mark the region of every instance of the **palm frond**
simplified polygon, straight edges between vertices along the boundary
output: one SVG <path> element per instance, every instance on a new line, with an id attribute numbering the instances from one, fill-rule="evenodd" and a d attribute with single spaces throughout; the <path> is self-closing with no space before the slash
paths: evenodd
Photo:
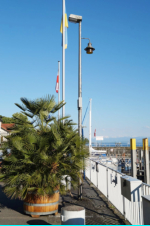
<path id="1" fill-rule="evenodd" d="M 20 105 L 17 103 L 14 104 L 22 110 L 25 111 L 27 109 L 25 107 Z"/>
<path id="2" fill-rule="evenodd" d="M 23 112 L 22 113 L 31 118 L 33 118 L 35 116 L 31 113 Z"/>

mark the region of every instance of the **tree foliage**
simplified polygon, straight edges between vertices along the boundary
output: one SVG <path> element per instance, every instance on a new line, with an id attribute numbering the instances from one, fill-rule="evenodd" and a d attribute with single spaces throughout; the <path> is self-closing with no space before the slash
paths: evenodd
<path id="1" fill-rule="evenodd" d="M 4 191 L 6 195 L 12 198 L 16 198 L 25 199 L 27 193 L 33 191 L 40 195 L 50 195 L 58 188 L 62 194 L 65 191 L 65 187 L 62 182 L 64 175 L 70 176 L 72 180 L 72 185 L 76 186 L 78 182 L 78 177 L 81 177 L 80 171 L 84 166 L 83 158 L 87 156 L 87 151 L 85 148 L 85 142 L 81 140 L 76 129 L 74 127 L 75 124 L 66 116 L 63 124 L 62 119 L 58 120 L 55 114 L 64 104 L 63 102 L 56 104 L 53 96 L 47 96 L 46 98 L 42 98 L 31 101 L 25 98 L 21 98 L 23 105 L 16 104 L 22 111 L 22 115 L 12 115 L 15 122 L 15 126 L 10 136 L 7 138 L 8 140 L 3 147 L 4 153 L 4 161 L 2 169 L 2 173 L 0 176 L 0 181 L 4 181 Z M 7 148 L 11 148 L 11 154 L 7 155 Z M 31 121 L 27 120 L 29 116 L 33 120 Z M 68 184 L 68 180 L 66 176 L 66 181 Z"/>
<path id="2" fill-rule="evenodd" d="M 2 123 L 13 123 L 13 121 L 12 117 L 8 117 L 0 115 L 0 121 L 2 121 Z"/>
<path id="3" fill-rule="evenodd" d="M 86 144 L 90 143 L 89 142 L 89 139 L 88 138 L 84 138 Z"/>
<path id="4" fill-rule="evenodd" d="M 15 122 L 16 118 L 21 118 L 19 119 L 27 117 L 25 118 L 28 119 L 27 116 L 23 115 L 25 114 L 20 113 L 16 112 L 18 113 L 15 113 L 11 116 L 13 117 L 8 117 L 0 115 L 0 121 L 2 121 L 2 123 L 7 123 L 7 124 L 11 123 L 15 123 L 16 121 Z"/>

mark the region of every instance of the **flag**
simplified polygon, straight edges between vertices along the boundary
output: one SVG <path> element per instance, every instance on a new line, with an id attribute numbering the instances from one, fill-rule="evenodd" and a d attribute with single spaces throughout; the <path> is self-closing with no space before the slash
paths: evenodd
<path id="1" fill-rule="evenodd" d="M 96 137 L 96 128 L 94 132 L 94 137 Z"/>
<path id="2" fill-rule="evenodd" d="M 55 90 L 56 88 L 56 93 L 60 92 L 59 91 L 59 74 L 57 76 L 56 83 L 56 87 Z"/>
<path id="3" fill-rule="evenodd" d="M 66 6 L 65 8 L 65 50 L 67 47 L 68 43 L 67 34 L 68 22 L 66 10 Z M 60 29 L 60 31 L 63 35 L 63 17 L 62 17 Z"/>

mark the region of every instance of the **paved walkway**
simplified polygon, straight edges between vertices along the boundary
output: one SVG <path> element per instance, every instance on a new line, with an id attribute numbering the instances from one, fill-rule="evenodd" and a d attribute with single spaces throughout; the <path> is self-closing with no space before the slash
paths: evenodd
<path id="1" fill-rule="evenodd" d="M 40 218 L 33 218 L 29 215 L 26 215 L 23 210 L 23 201 L 22 201 L 18 199 L 14 200 L 14 199 L 12 200 L 6 197 L 6 196 L 2 191 L 2 183 L 0 183 L 0 225 L 52 225 L 59 225 L 61 224 L 60 220 L 60 216 L 59 214 L 56 218 L 54 215 L 44 216 L 40 216 Z M 60 201 L 59 212 L 60 214 L 61 202 L 61 198 Z"/>
<path id="2" fill-rule="evenodd" d="M 72 190 L 72 195 L 75 197 L 71 197 L 70 194 L 66 194 L 68 195 L 62 197 L 62 202 L 63 206 L 72 205 L 76 205 L 83 206 L 86 210 L 86 225 L 117 225 L 130 224 L 126 221 L 124 221 L 124 217 L 109 203 L 108 202 L 106 197 L 88 180 L 84 180 L 83 185 L 83 197 L 82 201 L 78 201 L 77 198 L 77 190 Z"/>
<path id="3" fill-rule="evenodd" d="M 108 203 L 106 198 L 102 195 L 102 193 L 97 190 L 96 187 L 89 183 L 91 182 L 87 180 L 85 180 L 83 184 L 83 200 L 78 202 L 77 197 L 77 188 L 76 190 L 72 190 L 72 193 L 73 197 L 68 193 L 60 198 L 59 213 L 57 217 L 52 215 L 46 216 L 40 216 L 42 217 L 36 219 L 31 217 L 28 215 L 24 214 L 23 209 L 23 201 L 18 200 L 11 200 L 8 198 L 6 196 L 2 191 L 2 184 L 0 184 L 0 225 L 46 225 L 50 224 L 55 225 L 60 225 L 61 223 L 60 218 L 61 206 L 76 205 L 83 206 L 86 210 L 86 224 L 89 225 L 107 225 L 105 224 L 112 225 L 119 225 L 126 224 L 128 223 L 123 220 L 125 218 L 112 206 Z"/>

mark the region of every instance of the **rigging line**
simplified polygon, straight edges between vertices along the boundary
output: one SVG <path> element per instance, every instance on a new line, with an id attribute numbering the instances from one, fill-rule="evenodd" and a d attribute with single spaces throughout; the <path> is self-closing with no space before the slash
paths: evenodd
<path id="1" fill-rule="evenodd" d="M 87 125 L 88 117 L 86 117 L 84 124 L 85 127 L 89 127 Z M 89 116 L 89 111 L 88 114 Z"/>
<path id="2" fill-rule="evenodd" d="M 82 121 L 82 126 L 87 112 L 90 101 L 89 100 L 88 105 L 86 109 L 85 114 Z"/>

